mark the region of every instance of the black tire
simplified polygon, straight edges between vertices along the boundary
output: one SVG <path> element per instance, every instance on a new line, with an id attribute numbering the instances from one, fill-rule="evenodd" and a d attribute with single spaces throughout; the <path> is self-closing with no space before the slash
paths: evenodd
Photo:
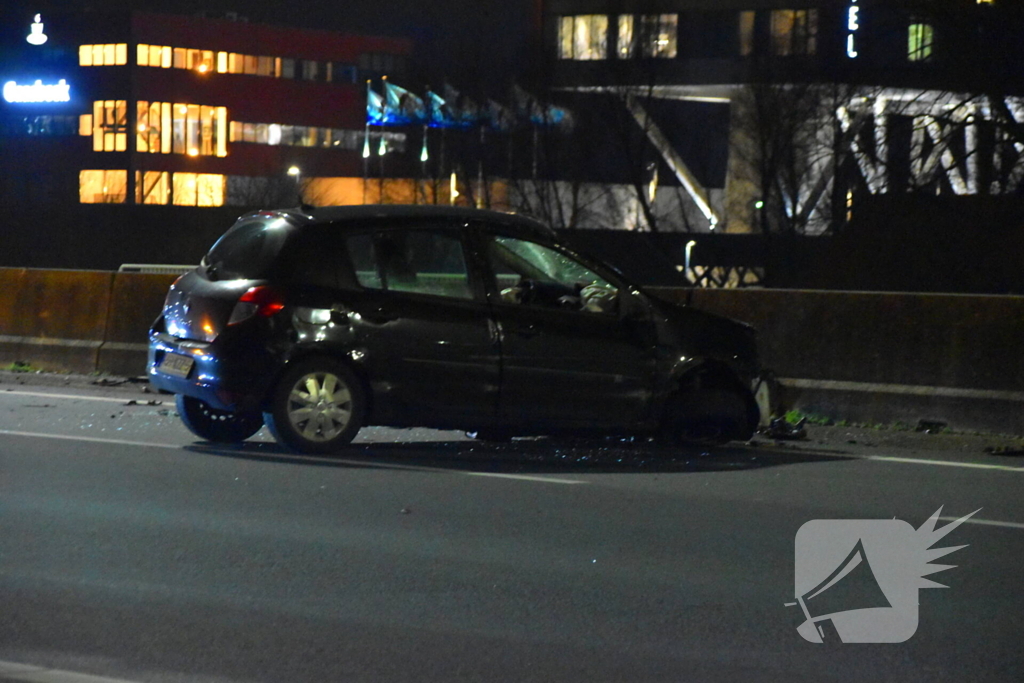
<path id="1" fill-rule="evenodd" d="M 293 452 L 308 454 L 327 454 L 337 452 L 354 438 L 363 423 L 367 404 L 365 391 L 359 378 L 344 364 L 327 358 L 314 358 L 299 362 L 287 369 L 278 381 L 271 395 L 268 410 L 262 415 L 268 428 L 280 445 Z"/>
<path id="2" fill-rule="evenodd" d="M 736 390 L 722 389 L 708 389 L 685 393 L 675 396 L 667 402 L 661 428 L 663 440 L 673 443 L 691 443 L 721 445 L 733 440 L 746 440 L 752 436 L 756 428 L 756 419 L 751 420 L 751 398 Z"/>
<path id="3" fill-rule="evenodd" d="M 259 412 L 247 413 L 230 412 L 213 408 L 203 401 L 179 393 L 176 397 L 177 410 L 186 427 L 194 434 L 205 440 L 220 443 L 239 443 L 254 435 L 263 425 L 263 417 Z"/>

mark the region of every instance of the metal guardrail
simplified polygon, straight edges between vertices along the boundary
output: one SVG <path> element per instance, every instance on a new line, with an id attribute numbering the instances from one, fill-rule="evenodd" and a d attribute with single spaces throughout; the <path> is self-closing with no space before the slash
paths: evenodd
<path id="1" fill-rule="evenodd" d="M 117 272 L 132 273 L 157 274 L 183 274 L 196 268 L 196 265 L 154 264 L 129 264 L 121 264 Z"/>

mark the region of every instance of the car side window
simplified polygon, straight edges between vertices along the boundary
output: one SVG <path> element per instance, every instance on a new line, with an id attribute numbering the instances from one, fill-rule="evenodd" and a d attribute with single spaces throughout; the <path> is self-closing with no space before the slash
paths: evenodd
<path id="1" fill-rule="evenodd" d="M 461 299 L 472 299 L 473 295 L 461 240 L 457 236 L 429 230 L 410 229 L 382 231 L 375 236 L 361 235 L 349 238 L 348 246 L 358 281 L 364 287 Z"/>
<path id="2" fill-rule="evenodd" d="M 488 236 L 486 246 L 487 259 L 495 279 L 494 283 L 502 302 L 515 304 L 556 308 L 592 313 L 614 315 L 618 313 L 618 289 L 593 271 L 560 251 L 530 241 L 502 236 Z"/>

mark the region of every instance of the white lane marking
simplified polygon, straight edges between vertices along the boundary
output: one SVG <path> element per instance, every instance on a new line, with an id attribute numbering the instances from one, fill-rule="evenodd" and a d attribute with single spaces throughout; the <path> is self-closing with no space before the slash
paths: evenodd
<path id="1" fill-rule="evenodd" d="M 965 520 L 966 523 L 973 524 L 1019 529 L 1024 529 L 1024 523 L 998 521 L 972 518 Z M 939 520 L 946 521 L 956 521 L 960 518 L 943 516 L 938 518 Z"/>
<path id="2" fill-rule="evenodd" d="M 954 467 L 1024 473 L 1024 467 L 1014 466 L 939 460 L 919 458 L 909 458 L 893 456 L 879 456 L 817 451 L 804 451 L 804 453 L 840 459 L 850 459 L 923 465 Z M 793 451 L 798 454 L 802 451 Z"/>
<path id="3" fill-rule="evenodd" d="M 133 399 L 127 398 L 114 398 L 67 394 L 60 394 L 40 392 L 33 392 L 13 390 L 0 391 L 0 397 L 9 395 L 14 396 L 26 396 L 46 398 L 94 401 L 119 403 L 124 404 Z M 152 399 L 139 399 L 135 399 L 141 405 L 145 405 L 147 401 Z"/>
<path id="4" fill-rule="evenodd" d="M 565 484 L 567 485 L 586 484 L 590 482 L 582 480 L 573 480 L 527 475 L 518 475 L 497 473 L 485 472 L 463 472 L 467 476 L 486 477 L 549 483 Z"/>
<path id="5" fill-rule="evenodd" d="M 1024 473 L 1024 467 L 1015 467 L 1011 466 L 949 461 L 898 457 L 890 456 L 851 456 L 862 459 L 880 461 L 912 464 L 955 467 L 992 470 Z"/>
<path id="6" fill-rule="evenodd" d="M 284 454 L 288 458 L 301 461 L 345 464 L 355 466 L 406 470 L 422 472 L 449 472 L 466 476 L 485 477 L 569 485 L 588 484 L 589 482 L 582 480 L 561 479 L 551 477 L 454 470 L 442 467 L 428 467 L 367 461 L 292 455 Z M 6 435 L 30 438 L 40 438 L 97 443 L 182 450 L 194 444 L 182 445 L 122 440 L 82 436 L 47 434 L 9 430 L 0 430 L 0 435 Z M 194 452 L 208 452 L 232 455 L 267 456 L 278 456 L 282 454 L 270 454 L 201 446 Z"/>
<path id="7" fill-rule="evenodd" d="M 33 683 L 134 683 L 123 679 L 119 679 L 29 665 L 21 664 L 0 660 L 0 677 L 10 680 L 23 681 Z"/>
<path id="8" fill-rule="evenodd" d="M 42 438 L 72 441 L 81 441 L 85 442 L 136 446 L 171 449 L 182 449 L 183 446 L 175 444 L 154 443 L 92 437 L 72 435 L 47 434 L 9 430 L 0 430 L 0 435 L 6 435 L 33 438 Z"/>

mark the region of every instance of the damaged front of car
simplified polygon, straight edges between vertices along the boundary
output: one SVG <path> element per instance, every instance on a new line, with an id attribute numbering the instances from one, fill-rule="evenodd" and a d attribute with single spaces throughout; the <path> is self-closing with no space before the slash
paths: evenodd
<path id="1" fill-rule="evenodd" d="M 750 325 L 686 305 L 680 305 L 650 296 L 651 315 L 656 331 L 659 382 L 655 392 L 660 408 L 660 431 L 668 440 L 695 440 L 717 442 L 750 439 L 760 423 L 762 410 L 755 395 L 762 375 L 759 357 L 756 330 Z"/>

